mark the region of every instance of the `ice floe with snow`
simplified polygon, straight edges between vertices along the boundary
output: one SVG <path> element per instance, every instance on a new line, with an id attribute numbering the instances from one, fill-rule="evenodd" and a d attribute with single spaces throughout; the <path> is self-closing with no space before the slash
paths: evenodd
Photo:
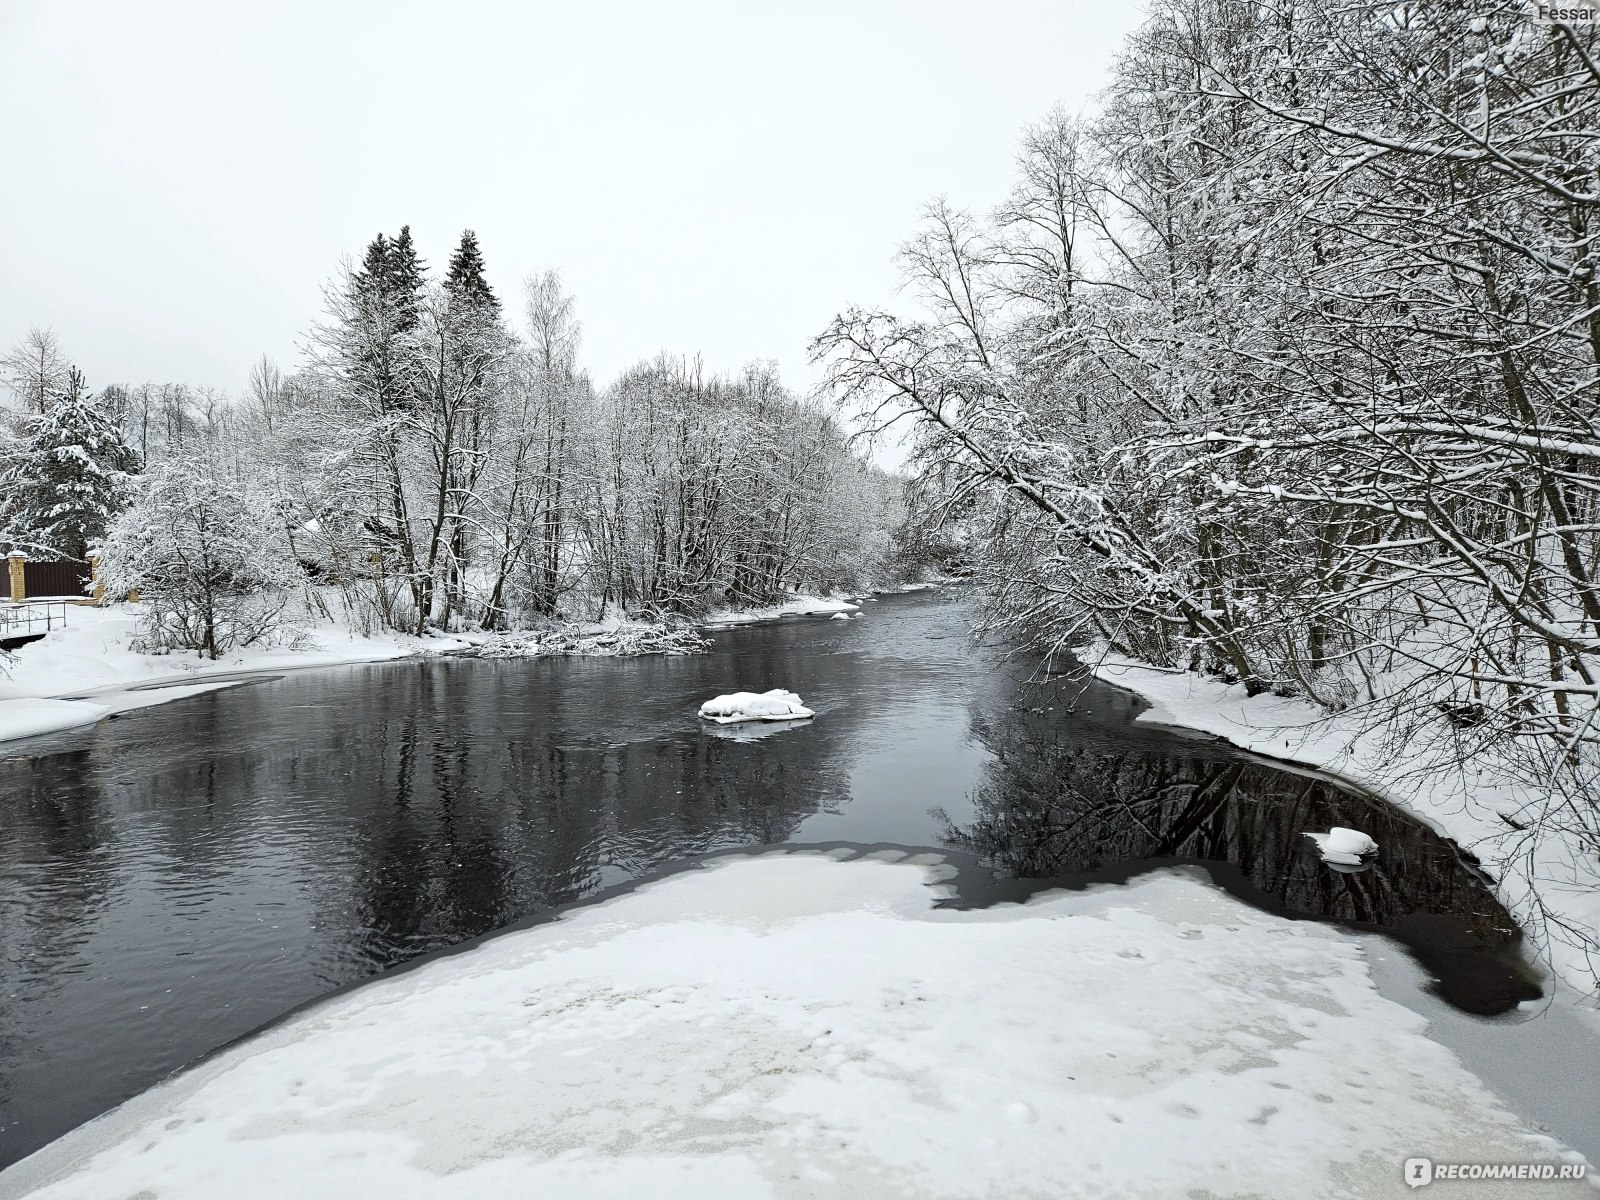
<path id="1" fill-rule="evenodd" d="M 802 703 L 798 696 L 779 687 L 767 692 L 730 692 L 725 696 L 715 696 L 700 706 L 700 715 L 708 721 L 714 721 L 720 725 L 731 725 L 740 721 L 801 721 L 817 715 Z"/>
<path id="2" fill-rule="evenodd" d="M 1324 861 L 1332 865 L 1347 866 L 1364 866 L 1378 850 L 1378 845 L 1371 837 L 1363 832 L 1344 827 L 1334 827 L 1325 833 L 1308 831 L 1305 835 L 1315 842 Z"/>

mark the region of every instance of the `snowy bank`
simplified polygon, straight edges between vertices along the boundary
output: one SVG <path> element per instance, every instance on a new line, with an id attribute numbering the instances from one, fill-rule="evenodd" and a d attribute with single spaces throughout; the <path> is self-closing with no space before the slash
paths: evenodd
<path id="1" fill-rule="evenodd" d="M 707 614 L 703 621 L 704 626 L 713 628 L 744 624 L 795 616 L 825 616 L 837 613 L 850 613 L 859 612 L 861 605 L 847 598 L 798 595 L 783 603 L 763 608 L 741 609 L 723 609 Z"/>
<path id="2" fill-rule="evenodd" d="M 382 661 L 460 649 L 468 643 L 452 638 L 422 638 L 390 632 L 366 638 L 326 619 L 310 627 L 293 648 L 274 646 L 249 647 L 212 662 L 192 653 L 143 654 L 132 649 L 137 624 L 137 606 L 124 604 L 103 608 L 75 606 L 68 608 L 66 627 L 53 630 L 43 638 L 11 653 L 0 687 L 0 740 L 19 738 L 90 723 L 108 714 L 183 698 L 211 687 L 188 686 L 251 674 Z"/>
<path id="3" fill-rule="evenodd" d="M 1516 1120 L 1448 1051 L 1426 1037 L 1424 1020 L 1376 993 L 1358 937 L 1253 911 L 1196 877 L 1166 872 L 1131 884 L 976 911 L 935 909 L 936 856 L 841 861 L 843 852 L 731 857 L 341 995 L 181 1075 L 0 1174 L 0 1198 L 195 1200 L 372 1195 L 437 1200 L 486 1196 L 682 1197 L 1402 1196 L 1401 1163 L 1419 1153 L 1441 1160 L 1578 1161 Z M 1504 1185 L 1460 1182 L 1451 1197 L 1504 1196 Z M 1547 1183 L 1540 1197 L 1593 1196 L 1583 1185 Z"/>
<path id="4" fill-rule="evenodd" d="M 1547 967 L 1565 983 L 1591 995 L 1600 989 L 1600 966 L 1574 937 L 1541 938 L 1540 910 L 1578 936 L 1600 937 L 1600 859 L 1592 849 L 1555 833 L 1532 842 L 1524 832 L 1536 817 L 1541 800 L 1523 781 L 1484 758 L 1443 770 L 1420 753 L 1398 752 L 1381 731 L 1368 730 L 1356 717 L 1331 715 L 1307 701 L 1264 694 L 1250 698 L 1243 687 L 1146 664 L 1114 653 L 1085 654 L 1085 661 L 1101 680 L 1137 692 L 1152 705 L 1138 720 L 1188 728 L 1216 735 L 1243 749 L 1327 771 L 1378 794 L 1425 821 L 1475 855 L 1495 879 L 1500 900 L 1534 938 Z M 1537 897 L 1529 885 L 1530 877 L 1540 880 Z"/>

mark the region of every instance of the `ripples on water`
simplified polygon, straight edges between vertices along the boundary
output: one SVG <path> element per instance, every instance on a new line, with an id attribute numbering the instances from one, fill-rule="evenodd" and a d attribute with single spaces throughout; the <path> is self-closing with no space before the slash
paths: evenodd
<path id="1" fill-rule="evenodd" d="M 1457 1005 L 1492 1013 L 1535 993 L 1515 963 L 1516 932 L 1473 869 L 1447 842 L 1385 804 L 1205 743 L 1129 724 L 1138 704 L 1126 694 L 1076 678 L 1037 683 L 966 642 L 960 597 L 921 594 L 868 604 L 862 621 L 796 620 L 717 633 L 714 652 L 691 658 L 501 662 L 450 660 L 313 671 L 146 709 L 97 727 L 13 746 L 0 772 L 0 1166 L 149 1085 L 174 1068 L 335 987 L 692 856 L 730 846 L 839 840 L 967 850 L 1003 876 L 1071 883 L 1119 878 L 1155 863 L 1203 861 L 1236 893 L 1271 908 L 1386 930 L 1408 941 Z M 751 741 L 705 735 L 692 714 L 709 694 L 771 685 L 796 689 L 819 714 L 806 725 Z M 1340 823 L 1370 831 L 1384 849 L 1374 870 L 1346 876 L 1324 869 L 1300 832 Z"/>

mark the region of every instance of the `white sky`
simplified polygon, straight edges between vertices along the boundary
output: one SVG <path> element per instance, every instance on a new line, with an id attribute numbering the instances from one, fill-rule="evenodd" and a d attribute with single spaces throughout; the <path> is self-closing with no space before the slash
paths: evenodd
<path id="1" fill-rule="evenodd" d="M 584 362 L 600 381 L 657 350 L 703 354 L 710 370 L 733 370 L 752 358 L 776 358 L 792 387 L 812 384 L 805 345 L 844 306 L 893 300 L 893 248 L 913 230 L 920 204 L 942 191 L 963 206 L 988 207 L 1005 193 L 1018 131 L 1057 102 L 1077 111 L 1105 84 L 1111 58 L 1139 10 L 1118 0 L 879 3 L 400 4 L 70 3 L 0 0 L 0 344 L 11 345 L 33 324 L 52 327 L 95 388 L 111 382 L 176 381 L 237 391 L 262 352 L 289 368 L 341 255 L 358 256 L 373 235 L 409 223 L 429 264 L 442 267 L 462 227 L 477 230 L 494 286 L 520 319 L 520 280 L 535 269 L 561 268 L 585 324 Z"/>

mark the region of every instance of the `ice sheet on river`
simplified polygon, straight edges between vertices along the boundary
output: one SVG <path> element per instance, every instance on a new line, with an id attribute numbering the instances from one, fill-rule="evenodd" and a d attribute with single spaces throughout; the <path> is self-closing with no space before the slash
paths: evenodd
<path id="1" fill-rule="evenodd" d="M 1424 1020 L 1374 991 L 1359 940 L 1338 930 L 1256 912 L 1185 874 L 1150 875 L 1130 885 L 975 911 L 933 908 L 940 871 L 925 858 L 839 861 L 844 852 L 730 857 L 337 997 L 165 1084 L 0 1177 L 0 1196 L 68 1200 L 205 1198 L 570 1196 L 621 1197 L 1403 1195 L 1403 1159 L 1551 1161 L 1553 1145 L 1528 1133 L 1449 1052 L 1424 1036 Z M 1539 1185 L 1540 1197 L 1594 1194 L 1575 1184 Z M 1494 1186 L 1451 1182 L 1449 1196 L 1495 1195 Z"/>

